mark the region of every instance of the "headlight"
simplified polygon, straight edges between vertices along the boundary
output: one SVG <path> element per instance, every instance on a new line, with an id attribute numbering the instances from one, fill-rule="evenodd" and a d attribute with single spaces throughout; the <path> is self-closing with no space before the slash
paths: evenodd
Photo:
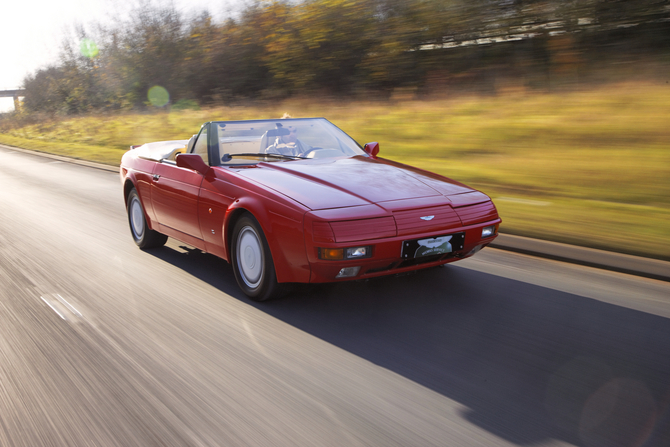
<path id="1" fill-rule="evenodd" d="M 345 259 L 354 259 L 365 258 L 370 257 L 371 253 L 371 247 L 367 246 L 363 247 L 349 248 L 345 249 Z"/>
<path id="2" fill-rule="evenodd" d="M 490 237 L 496 234 L 497 225 L 492 225 L 483 228 L 481 237 L 484 238 Z"/>
<path id="3" fill-rule="evenodd" d="M 372 246 L 361 246 L 363 247 L 341 248 L 319 248 L 319 258 L 326 260 L 347 260 L 368 258 L 372 256 Z"/>

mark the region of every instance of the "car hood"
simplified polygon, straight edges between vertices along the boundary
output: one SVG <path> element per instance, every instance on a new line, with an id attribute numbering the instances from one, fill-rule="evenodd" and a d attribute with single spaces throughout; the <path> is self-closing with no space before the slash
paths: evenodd
<path id="1" fill-rule="evenodd" d="M 291 198 L 312 210 L 318 210 L 358 206 L 410 199 L 457 195 L 473 191 L 473 189 L 445 177 L 405 165 L 387 160 L 358 156 L 350 158 L 345 158 L 266 163 L 260 163 L 253 168 L 239 169 L 239 174 Z"/>

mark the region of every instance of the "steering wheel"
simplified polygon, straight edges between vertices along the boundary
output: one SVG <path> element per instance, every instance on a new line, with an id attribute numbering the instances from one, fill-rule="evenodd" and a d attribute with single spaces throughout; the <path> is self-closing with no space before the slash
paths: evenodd
<path id="1" fill-rule="evenodd" d="M 319 150 L 324 149 L 321 147 L 311 147 L 305 151 L 301 154 L 299 154 L 303 157 L 305 157 L 309 154 L 317 150 Z"/>

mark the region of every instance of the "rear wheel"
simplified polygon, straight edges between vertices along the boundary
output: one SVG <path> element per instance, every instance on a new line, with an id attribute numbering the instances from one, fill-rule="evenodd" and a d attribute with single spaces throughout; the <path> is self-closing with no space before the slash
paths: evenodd
<path id="1" fill-rule="evenodd" d="M 135 242 L 141 249 L 145 249 L 163 246 L 166 242 L 168 237 L 156 231 L 152 230 L 148 227 L 143 207 L 136 189 L 133 188 L 129 194 L 127 202 L 127 211 L 131 233 Z"/>
<path id="2" fill-rule="evenodd" d="M 280 296 L 280 286 L 277 282 L 275 269 L 267 241 L 259 224 L 251 214 L 246 213 L 236 223 L 233 231 L 231 249 L 231 259 L 236 281 L 243 292 L 253 300 L 258 301 L 263 301 Z"/>

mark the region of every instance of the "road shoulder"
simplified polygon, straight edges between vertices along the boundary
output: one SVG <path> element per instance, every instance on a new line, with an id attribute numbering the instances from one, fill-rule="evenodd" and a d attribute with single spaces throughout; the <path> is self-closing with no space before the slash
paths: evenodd
<path id="1" fill-rule="evenodd" d="M 506 234 L 500 234 L 490 246 L 494 248 L 587 266 L 610 270 L 664 281 L 670 281 L 670 262 L 630 255 L 541 240 Z"/>

